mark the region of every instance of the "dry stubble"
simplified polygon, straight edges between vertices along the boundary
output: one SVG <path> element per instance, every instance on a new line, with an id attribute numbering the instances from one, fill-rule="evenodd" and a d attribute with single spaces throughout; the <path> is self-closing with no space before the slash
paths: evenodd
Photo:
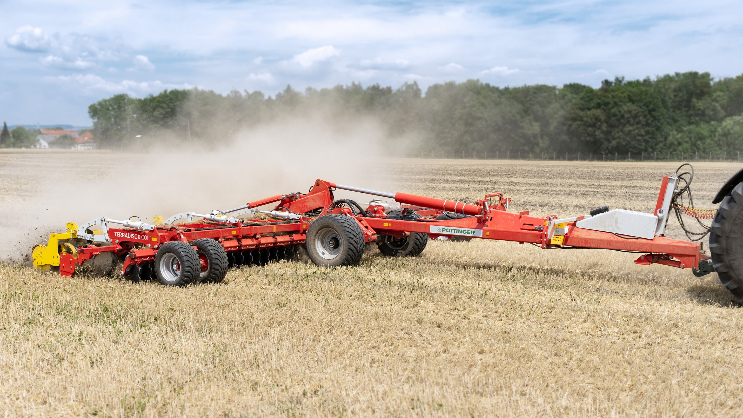
<path id="1" fill-rule="evenodd" d="M 741 371 L 736 354 L 741 348 L 741 313 L 714 274 L 698 280 L 688 272 L 669 268 L 634 266 L 633 255 L 603 251 L 543 251 L 531 246 L 474 240 L 462 243 L 431 242 L 421 258 L 388 259 L 371 249 L 356 268 L 323 269 L 297 262 L 231 270 L 224 284 L 172 289 L 151 283 L 133 284 L 115 279 L 95 277 L 63 278 L 11 264 L 0 265 L 0 293 L 4 314 L 0 322 L 0 409 L 12 414 L 199 415 L 313 414 L 452 415 L 632 415 L 741 414 Z M 537 214 L 577 215 L 602 204 L 640 210 L 652 209 L 661 175 L 676 169 L 673 164 L 567 164 L 553 163 L 397 160 L 388 163 L 389 182 L 403 191 L 471 201 L 490 191 L 502 191 L 513 197 L 515 210 L 531 209 Z M 697 164 L 696 194 L 703 203 L 738 166 L 730 164 Z"/>

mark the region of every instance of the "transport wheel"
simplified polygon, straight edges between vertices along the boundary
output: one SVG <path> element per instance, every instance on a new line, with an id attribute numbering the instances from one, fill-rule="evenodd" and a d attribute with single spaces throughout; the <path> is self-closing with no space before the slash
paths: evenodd
<path id="1" fill-rule="evenodd" d="M 396 256 L 416 256 L 420 255 L 427 245 L 428 235 L 421 233 L 412 233 L 407 237 L 396 238 L 395 236 L 381 235 L 381 240 L 377 244 L 378 249 L 383 255 L 395 257 Z M 395 209 L 387 212 L 387 219 L 404 220 L 417 220 L 421 216 L 416 212 L 408 212 L 404 217 L 401 209 Z"/>
<path id="2" fill-rule="evenodd" d="M 453 213 L 449 212 L 445 212 L 440 215 L 436 217 L 436 220 L 446 220 L 461 219 L 469 217 L 468 215 Z M 448 241 L 469 241 L 473 239 L 471 237 L 455 236 L 451 236 Z"/>
<path id="3" fill-rule="evenodd" d="M 228 263 L 227 254 L 223 246 L 213 239 L 204 238 L 196 240 L 192 243 L 196 248 L 200 263 L 200 273 L 197 281 L 208 283 L 220 283 L 226 275 L 228 267 Z M 241 257 L 242 261 L 242 253 L 237 252 Z"/>
<path id="4" fill-rule="evenodd" d="M 306 248 L 308 255 L 314 264 L 321 266 L 329 266 L 352 265 L 358 264 L 364 252 L 365 244 L 362 230 L 354 218 L 346 215 L 332 214 L 317 218 L 309 228 L 306 237 Z"/>
<path id="5" fill-rule="evenodd" d="M 739 183 L 722 201 L 711 226 L 709 245 L 713 266 L 722 284 L 735 296 L 737 300 L 743 302 L 743 183 Z"/>
<path id="6" fill-rule="evenodd" d="M 158 251 L 155 258 L 155 268 L 157 277 L 161 284 L 172 286 L 183 286 L 198 280 L 200 271 L 200 263 L 198 254 L 191 245 L 180 241 L 174 241 L 163 244 Z"/>
<path id="7" fill-rule="evenodd" d="M 411 257 L 420 255 L 427 245 L 428 239 L 428 235 L 423 233 L 412 233 L 407 237 L 397 238 L 393 236 L 385 235 L 381 235 L 382 240 L 377 243 L 378 248 L 381 253 L 386 256 L 399 257 L 411 256 Z"/>

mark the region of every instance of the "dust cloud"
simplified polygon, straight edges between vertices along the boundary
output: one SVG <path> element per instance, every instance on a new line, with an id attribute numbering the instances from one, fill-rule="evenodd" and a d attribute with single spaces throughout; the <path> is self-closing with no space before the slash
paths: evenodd
<path id="1" fill-rule="evenodd" d="M 279 121 L 240 133 L 233 139 L 214 139 L 215 147 L 179 142 L 150 148 L 147 153 L 126 153 L 78 151 L 52 152 L 39 150 L 0 154 L 0 260 L 16 262 L 27 259 L 34 244 L 45 242 L 50 232 L 64 232 L 66 222 L 74 221 L 79 225 L 96 218 L 107 217 L 121 220 L 136 216 L 149 223 L 155 214 L 167 217 L 176 213 L 190 211 L 202 213 L 233 208 L 257 199 L 290 192 L 306 192 L 317 178 L 372 189 L 384 185 L 382 162 L 386 140 L 379 124 L 372 120 L 343 125 L 327 123 L 322 117 L 307 117 Z"/>

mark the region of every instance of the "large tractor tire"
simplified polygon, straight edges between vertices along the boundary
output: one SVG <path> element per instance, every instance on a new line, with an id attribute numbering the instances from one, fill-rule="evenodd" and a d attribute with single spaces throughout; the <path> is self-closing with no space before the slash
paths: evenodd
<path id="1" fill-rule="evenodd" d="M 710 249 L 713 267 L 717 273 L 721 282 L 739 301 L 743 303 L 743 183 L 739 183 L 724 197 L 711 225 L 710 238 Z"/>
<path id="2" fill-rule="evenodd" d="M 200 262 L 198 254 L 191 245 L 180 241 L 174 241 L 163 244 L 157 252 L 154 263 L 157 277 L 161 284 L 171 286 L 183 286 L 198 280 L 200 272 Z"/>
<path id="3" fill-rule="evenodd" d="M 228 265 L 228 258 L 224 247 L 212 239 L 204 238 L 193 241 L 192 245 L 196 247 L 196 251 L 199 257 L 200 265 L 200 273 L 197 281 L 207 283 L 218 283 L 222 282 L 227 273 Z"/>
<path id="4" fill-rule="evenodd" d="M 306 247 L 307 253 L 312 262 L 319 266 L 330 266 L 353 265 L 358 264 L 364 252 L 365 244 L 363 233 L 355 219 L 346 215 L 332 214 L 317 218 L 309 228 L 306 237 Z"/>

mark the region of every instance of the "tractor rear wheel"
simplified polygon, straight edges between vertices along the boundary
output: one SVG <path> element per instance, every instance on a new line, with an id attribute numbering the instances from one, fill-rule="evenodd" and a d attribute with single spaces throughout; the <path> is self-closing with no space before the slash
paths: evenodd
<path id="1" fill-rule="evenodd" d="M 213 239 L 204 238 L 196 240 L 192 244 L 196 249 L 200 263 L 200 271 L 198 281 L 206 283 L 221 283 L 227 273 L 228 265 L 228 261 L 227 254 L 223 246 Z M 236 253 L 241 255 L 243 253 Z"/>
<path id="2" fill-rule="evenodd" d="M 308 255 L 314 264 L 321 266 L 330 266 L 353 265 L 358 264 L 364 252 L 365 244 L 363 233 L 355 219 L 347 215 L 331 214 L 316 219 L 309 228 L 306 237 L 306 248 Z"/>
<path id="3" fill-rule="evenodd" d="M 161 284 L 172 286 L 183 286 L 198 280 L 200 272 L 200 262 L 198 254 L 191 245 L 180 241 L 174 241 L 163 244 L 158 251 L 155 258 L 155 268 L 157 277 Z"/>
<path id="4" fill-rule="evenodd" d="M 739 301 L 743 302 L 743 183 L 739 183 L 722 201 L 711 226 L 709 243 L 713 267 L 717 273 L 721 282 Z"/>
<path id="5" fill-rule="evenodd" d="M 395 257 L 396 256 L 402 257 L 409 256 L 413 257 L 420 255 L 427 245 L 428 239 L 428 235 L 423 233 L 418 233 L 412 232 L 409 236 L 398 238 L 388 235 L 381 235 L 381 240 L 377 244 L 379 250 L 383 255 Z"/>

